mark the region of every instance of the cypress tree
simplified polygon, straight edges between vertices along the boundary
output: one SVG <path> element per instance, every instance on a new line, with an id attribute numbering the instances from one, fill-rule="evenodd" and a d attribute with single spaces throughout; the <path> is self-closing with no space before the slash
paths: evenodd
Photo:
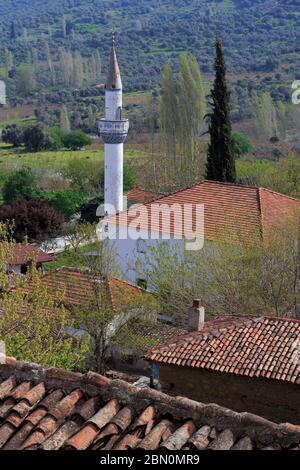
<path id="1" fill-rule="evenodd" d="M 212 112 L 210 115 L 210 123 L 209 127 L 210 141 L 206 170 L 206 178 L 210 180 L 225 182 L 236 182 L 236 173 L 234 156 L 232 138 L 232 134 L 229 103 L 230 94 L 227 87 L 226 78 L 226 69 L 223 51 L 221 42 L 217 37 L 216 43 L 215 78 L 214 85 L 211 93 L 212 103 Z"/>

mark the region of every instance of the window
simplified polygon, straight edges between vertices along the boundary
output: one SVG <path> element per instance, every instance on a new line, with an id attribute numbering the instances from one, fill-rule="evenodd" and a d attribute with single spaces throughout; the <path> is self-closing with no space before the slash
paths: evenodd
<path id="1" fill-rule="evenodd" d="M 146 247 L 147 249 L 146 242 L 146 241 L 142 239 L 138 239 L 137 242 L 137 251 L 138 253 L 142 253 L 142 254 L 146 253 Z"/>
<path id="2" fill-rule="evenodd" d="M 147 281 L 144 279 L 139 278 L 138 280 L 137 278 L 137 286 L 145 290 L 147 290 Z"/>
<path id="3" fill-rule="evenodd" d="M 25 263 L 23 266 L 22 264 L 20 270 L 21 274 L 26 275 L 28 271 L 28 267 Z"/>

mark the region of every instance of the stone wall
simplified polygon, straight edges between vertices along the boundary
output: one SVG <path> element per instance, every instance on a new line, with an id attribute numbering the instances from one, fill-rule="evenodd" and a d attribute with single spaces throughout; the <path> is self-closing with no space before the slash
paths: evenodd
<path id="1" fill-rule="evenodd" d="M 227 407 L 239 412 L 245 411 L 259 415 L 276 422 L 289 422 L 295 424 L 300 424 L 300 386 L 294 384 L 265 379 L 251 378 L 228 374 L 198 369 L 159 364 L 160 381 L 164 391 L 176 395 L 181 395 L 205 403 L 216 403 L 221 406 Z"/>

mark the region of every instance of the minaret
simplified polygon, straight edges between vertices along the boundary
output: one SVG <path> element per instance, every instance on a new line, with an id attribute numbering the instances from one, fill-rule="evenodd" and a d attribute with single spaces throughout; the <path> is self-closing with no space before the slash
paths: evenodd
<path id="1" fill-rule="evenodd" d="M 123 144 L 128 134 L 129 126 L 129 121 L 122 118 L 122 84 L 120 72 L 116 54 L 115 41 L 115 35 L 113 32 L 109 69 L 105 87 L 105 118 L 100 120 L 99 125 L 99 132 L 105 144 L 105 182 L 104 211 L 105 215 L 113 215 L 123 210 Z"/>

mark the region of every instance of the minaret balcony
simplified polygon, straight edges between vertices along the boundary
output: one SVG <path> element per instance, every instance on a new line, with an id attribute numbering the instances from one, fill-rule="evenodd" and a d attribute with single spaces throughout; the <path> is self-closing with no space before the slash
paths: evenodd
<path id="1" fill-rule="evenodd" d="M 101 119 L 99 122 L 99 133 L 105 143 L 110 144 L 116 144 L 123 143 L 126 139 L 129 129 L 129 121 L 126 119 L 110 121 L 111 120 Z"/>

